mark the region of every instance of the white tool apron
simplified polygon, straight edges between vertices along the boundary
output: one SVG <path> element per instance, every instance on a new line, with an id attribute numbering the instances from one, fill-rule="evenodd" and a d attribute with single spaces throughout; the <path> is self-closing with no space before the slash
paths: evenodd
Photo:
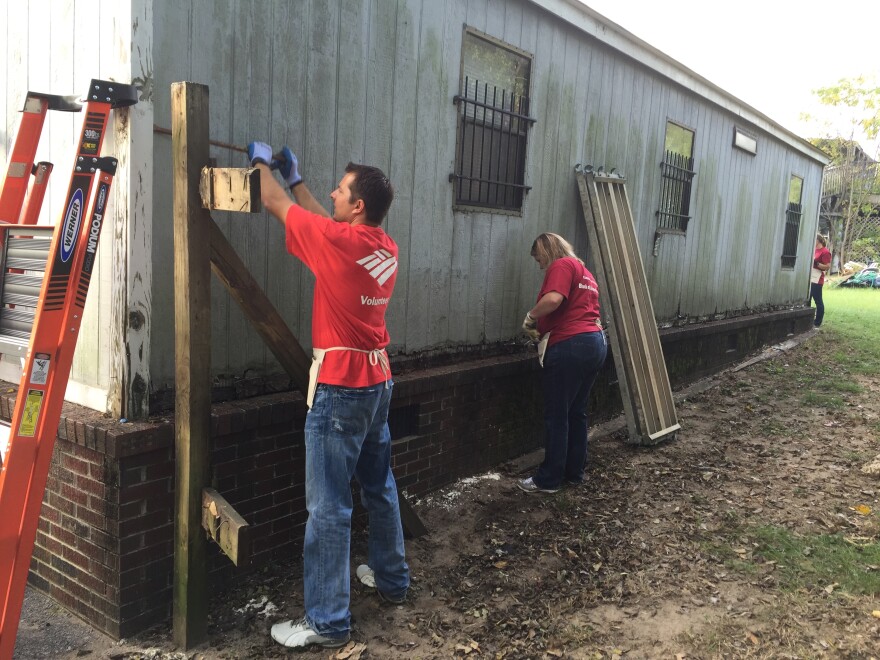
<path id="1" fill-rule="evenodd" d="M 326 353 L 332 351 L 353 351 L 368 354 L 370 365 L 373 366 L 380 365 L 385 379 L 385 388 L 388 389 L 388 379 L 390 376 L 390 369 L 387 356 L 384 349 L 375 349 L 369 350 L 347 347 L 332 347 L 324 349 L 313 348 L 313 358 L 309 373 L 309 383 L 307 397 L 307 407 L 311 409 L 317 387 L 320 370 Z"/>

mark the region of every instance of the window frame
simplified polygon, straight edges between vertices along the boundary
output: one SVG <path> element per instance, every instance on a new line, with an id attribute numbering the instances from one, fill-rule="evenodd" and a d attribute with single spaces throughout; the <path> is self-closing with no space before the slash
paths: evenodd
<path id="1" fill-rule="evenodd" d="M 530 113 L 532 78 L 534 67 L 534 55 L 531 53 L 465 24 L 462 33 L 458 91 L 453 98 L 453 103 L 456 107 L 456 137 L 453 170 L 449 175 L 449 180 L 452 185 L 453 212 L 486 213 L 513 216 L 522 216 L 526 196 L 531 188 L 526 183 L 530 129 L 537 121 Z M 459 201 L 460 187 L 474 181 L 472 168 L 467 176 L 463 176 L 465 170 L 462 159 L 464 155 L 464 133 L 463 122 L 467 121 L 466 110 L 461 108 L 461 104 L 474 103 L 477 99 L 469 99 L 462 95 L 465 79 L 465 42 L 469 37 L 482 40 L 493 46 L 525 59 L 529 61 L 529 69 L 526 93 L 518 98 L 526 100 L 526 116 L 498 108 L 489 112 L 502 112 L 502 125 L 506 114 L 516 117 L 521 130 L 518 134 L 511 129 L 506 133 L 499 129 L 501 137 L 508 137 L 509 145 L 513 135 L 520 135 L 523 143 L 522 152 L 516 151 L 516 162 L 512 164 L 515 169 L 512 180 L 521 192 L 514 191 L 515 198 L 519 195 L 519 206 L 516 208 L 503 205 L 503 201 L 494 203 L 478 204 L 471 199 Z M 503 186 L 510 183 L 509 179 L 498 184 L 486 183 L 487 186 Z M 490 152 L 489 164 L 501 162 L 491 160 Z M 508 145 L 507 152 L 509 158 L 510 149 Z M 490 139 L 490 149 L 494 146 Z M 508 159 L 507 170 L 511 166 Z M 510 193 L 504 192 L 504 198 Z M 474 149 L 472 143 L 471 156 Z M 483 146 L 481 142 L 481 155 Z"/>
<path id="2" fill-rule="evenodd" d="M 781 270 L 794 270 L 797 262 L 797 255 L 803 216 L 803 189 L 805 177 L 792 171 L 789 177 L 789 185 L 786 191 L 786 198 L 784 215 L 783 236 L 780 264 Z M 795 179 L 800 180 L 799 201 L 795 203 L 791 201 L 792 184 Z M 790 233 L 791 227 L 795 227 L 792 236 Z M 791 249 L 790 254 L 785 251 Z"/>
<path id="3" fill-rule="evenodd" d="M 663 152 L 660 167 L 661 172 L 658 208 L 655 214 L 657 220 L 656 233 L 686 236 L 688 226 L 693 217 L 690 212 L 693 199 L 693 181 L 697 174 L 695 167 L 696 159 L 694 154 L 696 143 L 696 129 L 676 120 L 667 117 L 664 126 Z M 691 133 L 690 156 L 665 149 L 670 125 Z M 681 189 L 678 193 L 678 202 L 675 213 L 670 212 L 669 207 L 664 210 L 664 201 L 671 190 L 675 191 L 678 183 Z M 664 216 L 672 217 L 679 226 L 663 226 Z M 684 162 L 672 162 L 668 160 L 670 154 L 680 157 Z M 667 175 L 666 169 L 677 170 L 678 178 Z M 685 191 L 688 195 L 685 201 Z"/>

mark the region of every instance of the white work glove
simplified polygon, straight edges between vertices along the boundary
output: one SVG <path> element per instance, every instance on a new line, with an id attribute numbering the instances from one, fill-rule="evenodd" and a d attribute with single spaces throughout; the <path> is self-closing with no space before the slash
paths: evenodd
<path id="1" fill-rule="evenodd" d="M 523 331 L 533 340 L 539 340 L 540 335 L 537 329 L 537 322 L 535 318 L 534 319 L 528 311 L 523 322 L 522 327 Z"/>

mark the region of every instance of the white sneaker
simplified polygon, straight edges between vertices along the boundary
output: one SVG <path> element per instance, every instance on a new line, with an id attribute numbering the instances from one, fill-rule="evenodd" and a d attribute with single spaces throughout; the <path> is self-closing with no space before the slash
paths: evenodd
<path id="1" fill-rule="evenodd" d="M 376 585 L 374 571 L 368 565 L 364 564 L 357 567 L 356 574 L 361 583 L 370 588 L 375 588 L 381 600 L 396 605 L 400 605 L 404 603 L 407 597 L 399 598 L 392 598 L 378 589 Z"/>
<path id="2" fill-rule="evenodd" d="M 361 583 L 370 588 L 376 588 L 375 575 L 373 570 L 367 564 L 362 564 L 357 567 L 356 574 Z"/>
<path id="3" fill-rule="evenodd" d="M 528 478 L 517 482 L 517 487 L 521 490 L 527 493 L 554 493 L 558 492 L 559 488 L 552 489 L 548 488 L 541 488 L 534 482 L 532 477 Z"/>
<path id="4" fill-rule="evenodd" d="M 350 639 L 350 634 L 346 632 L 343 638 L 332 638 L 321 635 L 314 631 L 304 618 L 299 621 L 289 621 L 278 623 L 272 626 L 271 635 L 275 641 L 289 648 L 303 648 L 314 645 L 324 648 L 337 648 L 346 644 Z"/>

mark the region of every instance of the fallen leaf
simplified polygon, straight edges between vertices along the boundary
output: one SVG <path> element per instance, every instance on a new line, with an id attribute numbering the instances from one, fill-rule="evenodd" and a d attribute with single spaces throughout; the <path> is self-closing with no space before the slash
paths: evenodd
<path id="1" fill-rule="evenodd" d="M 834 590 L 840 584 L 836 583 L 834 583 L 825 587 L 824 590 L 826 593 L 831 594 Z"/>
<path id="2" fill-rule="evenodd" d="M 494 568 L 502 569 L 506 567 L 508 563 L 507 561 L 498 561 L 493 564 Z"/>
<path id="3" fill-rule="evenodd" d="M 872 512 L 871 508 L 863 504 L 861 504 L 852 508 L 855 512 L 861 515 L 866 516 Z"/>
<path id="4" fill-rule="evenodd" d="M 747 632 L 747 637 L 752 644 L 756 646 L 760 645 L 760 641 L 756 635 L 751 632 Z"/>
<path id="5" fill-rule="evenodd" d="M 880 619 L 880 610 L 874 610 L 873 612 L 872 610 L 871 616 L 875 618 Z"/>
<path id="6" fill-rule="evenodd" d="M 337 660 L 359 660 L 366 649 L 366 644 L 362 643 L 349 643 L 346 647 L 337 653 L 334 657 Z"/>

